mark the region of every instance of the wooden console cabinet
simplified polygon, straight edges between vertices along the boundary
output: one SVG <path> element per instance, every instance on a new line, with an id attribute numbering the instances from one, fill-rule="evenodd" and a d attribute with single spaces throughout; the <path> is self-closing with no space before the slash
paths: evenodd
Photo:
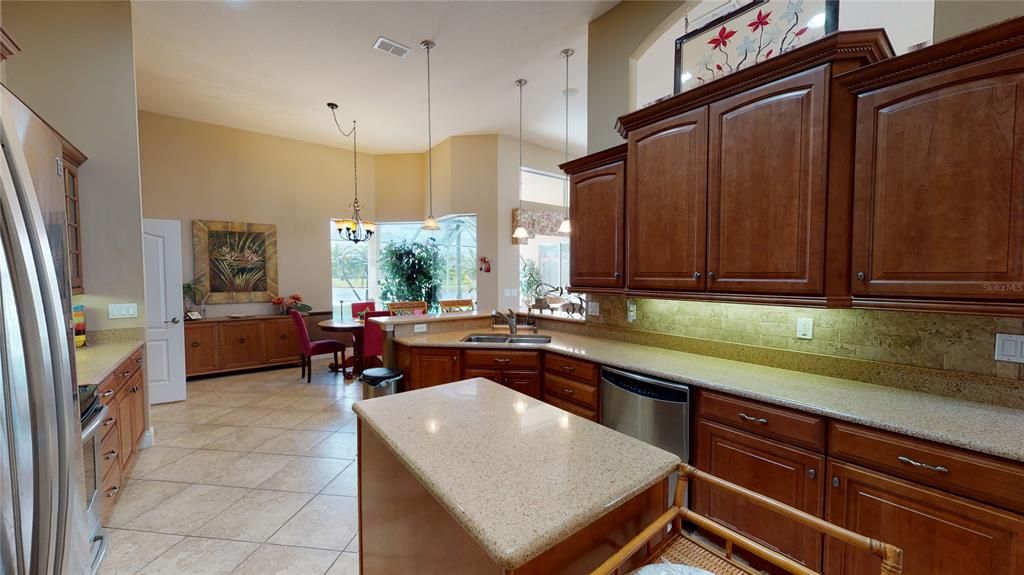
<path id="1" fill-rule="evenodd" d="M 243 319 L 216 318 L 186 322 L 185 329 L 186 375 L 193 376 L 255 368 L 299 364 L 299 341 L 291 318 L 286 316 L 257 316 Z"/>

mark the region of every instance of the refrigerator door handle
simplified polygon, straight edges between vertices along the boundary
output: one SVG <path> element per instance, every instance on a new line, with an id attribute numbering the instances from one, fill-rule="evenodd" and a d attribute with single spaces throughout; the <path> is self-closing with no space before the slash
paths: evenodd
<path id="1" fill-rule="evenodd" d="M 70 500 L 69 450 L 80 445 L 80 433 L 70 433 L 78 418 L 73 405 L 69 350 L 64 332 L 64 320 L 53 261 L 25 157 L 16 132 L 6 118 L 1 118 L 0 141 L 4 147 L 0 164 L 0 215 L 0 232 L 7 241 L 15 297 L 21 321 L 30 403 L 37 418 L 33 430 L 35 443 L 33 464 L 35 504 L 29 572 L 35 575 L 61 575 L 67 569 Z"/>

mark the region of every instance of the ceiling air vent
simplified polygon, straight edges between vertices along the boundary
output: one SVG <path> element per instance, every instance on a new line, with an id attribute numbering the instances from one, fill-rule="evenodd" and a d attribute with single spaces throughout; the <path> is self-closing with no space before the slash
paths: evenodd
<path id="1" fill-rule="evenodd" d="M 410 50 L 410 48 L 392 40 L 382 37 L 378 37 L 374 45 L 375 49 L 400 58 L 404 58 Z"/>

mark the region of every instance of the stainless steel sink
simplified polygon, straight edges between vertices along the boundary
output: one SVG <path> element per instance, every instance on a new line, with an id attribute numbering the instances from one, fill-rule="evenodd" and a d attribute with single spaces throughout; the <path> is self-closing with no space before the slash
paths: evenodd
<path id="1" fill-rule="evenodd" d="M 460 341 L 472 343 L 518 344 L 545 344 L 551 342 L 551 336 L 545 335 L 513 335 L 513 336 L 493 334 L 472 334 L 465 337 Z"/>
<path id="2" fill-rule="evenodd" d="M 508 337 L 508 343 L 513 344 L 545 344 L 551 342 L 551 336 L 545 335 L 516 335 Z"/>

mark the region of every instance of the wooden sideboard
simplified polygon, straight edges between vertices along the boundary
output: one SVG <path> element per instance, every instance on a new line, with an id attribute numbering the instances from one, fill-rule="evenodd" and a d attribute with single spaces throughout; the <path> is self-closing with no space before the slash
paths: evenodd
<path id="1" fill-rule="evenodd" d="M 185 322 L 186 376 L 194 376 L 256 368 L 289 365 L 299 365 L 299 342 L 292 319 L 287 316 L 274 315 L 242 318 L 214 318 Z"/>

